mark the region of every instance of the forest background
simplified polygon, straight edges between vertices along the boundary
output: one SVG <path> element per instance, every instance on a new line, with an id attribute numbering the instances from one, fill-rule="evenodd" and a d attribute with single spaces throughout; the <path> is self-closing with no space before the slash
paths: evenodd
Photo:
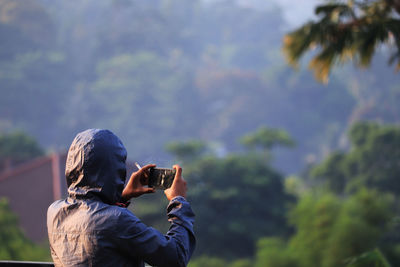
<path id="1" fill-rule="evenodd" d="M 369 69 L 358 69 L 347 63 L 333 69 L 327 84 L 318 83 L 301 61 L 297 70 L 288 66 L 282 53 L 283 37 L 294 28 L 288 21 L 284 10 L 276 4 L 266 4 L 261 1 L 210 1 L 158 0 L 61 1 L 41 0 L 22 1 L 0 0 L 0 125 L 1 165 L 10 157 L 19 160 L 54 151 L 65 151 L 77 132 L 89 128 L 108 128 L 119 136 L 128 150 L 128 157 L 143 164 L 153 162 L 166 167 L 178 160 L 183 165 L 190 188 L 189 198 L 197 215 L 196 228 L 198 247 L 190 266 L 368 266 L 365 262 L 378 262 L 384 266 L 400 264 L 400 244 L 396 204 L 399 189 L 397 178 L 400 172 L 400 89 L 399 76 L 387 63 L 389 48 L 379 46 Z M 1 259 L 44 260 L 47 256 L 15 229 L 11 235 L 3 233 L 16 221 L 3 199 L 0 209 L 3 218 L 0 251 Z M 168 227 L 162 212 L 165 206 L 162 193 L 137 200 L 132 210 L 147 223 L 164 230 Z M 11 155 L 10 140 L 18 140 L 20 155 Z M 35 252 L 21 255 L 14 251 L 19 246 L 30 246 Z"/>

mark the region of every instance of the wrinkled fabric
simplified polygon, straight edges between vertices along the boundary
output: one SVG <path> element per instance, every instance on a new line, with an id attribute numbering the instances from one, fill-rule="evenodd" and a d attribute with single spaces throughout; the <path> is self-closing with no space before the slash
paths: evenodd
<path id="1" fill-rule="evenodd" d="M 51 253 L 55 266 L 144 266 L 144 262 L 154 266 L 186 266 L 195 248 L 195 239 L 193 230 L 194 216 L 189 203 L 182 197 L 177 197 L 171 200 L 167 208 L 167 215 L 171 225 L 169 230 L 165 236 L 155 229 L 144 225 L 131 211 L 113 204 L 121 201 L 121 196 L 126 177 L 126 171 L 125 162 L 127 153 L 121 141 L 111 131 L 105 130 L 90 129 L 77 135 L 68 152 L 66 170 L 69 197 L 64 200 L 58 200 L 49 207 L 47 215 L 47 224 Z"/>

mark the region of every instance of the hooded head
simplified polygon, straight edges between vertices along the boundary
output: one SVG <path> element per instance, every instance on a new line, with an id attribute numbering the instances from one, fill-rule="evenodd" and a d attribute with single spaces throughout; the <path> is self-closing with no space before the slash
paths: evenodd
<path id="1" fill-rule="evenodd" d="M 104 203 L 113 204 L 120 201 L 126 178 L 126 164 L 125 164 L 127 153 L 120 139 L 109 130 L 90 129 L 78 134 L 73 141 L 69 149 L 66 164 L 66 171 L 65 171 L 68 188 L 69 197 L 82 199 L 95 198 L 100 198 Z"/>

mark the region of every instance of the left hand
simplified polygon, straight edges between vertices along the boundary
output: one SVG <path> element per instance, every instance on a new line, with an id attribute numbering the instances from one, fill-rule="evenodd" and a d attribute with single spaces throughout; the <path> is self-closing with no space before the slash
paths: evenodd
<path id="1" fill-rule="evenodd" d="M 148 170 L 153 167 L 157 166 L 153 164 L 148 164 L 139 170 L 133 173 L 132 174 L 129 180 L 122 193 L 122 198 L 126 201 L 127 201 L 134 197 L 138 197 L 144 194 L 150 193 L 154 193 L 156 189 L 149 187 L 147 187 L 148 183 Z"/>

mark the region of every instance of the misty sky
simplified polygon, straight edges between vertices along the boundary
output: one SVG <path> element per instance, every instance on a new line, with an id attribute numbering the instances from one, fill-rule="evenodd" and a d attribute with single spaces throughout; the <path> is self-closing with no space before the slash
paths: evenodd
<path id="1" fill-rule="evenodd" d="M 305 0 L 301 1 L 285 0 L 275 0 L 277 4 L 283 8 L 284 12 L 284 16 L 288 23 L 292 26 L 296 26 L 312 18 L 314 13 L 314 9 L 316 5 L 322 2 L 321 0 Z"/>
<path id="2" fill-rule="evenodd" d="M 315 6 L 323 2 L 325 0 L 304 0 L 300 1 L 286 0 L 274 0 L 270 1 L 262 0 L 236 0 L 240 5 L 247 6 L 257 7 L 268 8 L 275 5 L 281 7 L 283 11 L 284 17 L 288 23 L 290 27 L 294 27 L 298 26 L 312 18 L 314 14 L 314 10 Z M 206 2 L 215 2 L 221 0 L 203 0 Z"/>

